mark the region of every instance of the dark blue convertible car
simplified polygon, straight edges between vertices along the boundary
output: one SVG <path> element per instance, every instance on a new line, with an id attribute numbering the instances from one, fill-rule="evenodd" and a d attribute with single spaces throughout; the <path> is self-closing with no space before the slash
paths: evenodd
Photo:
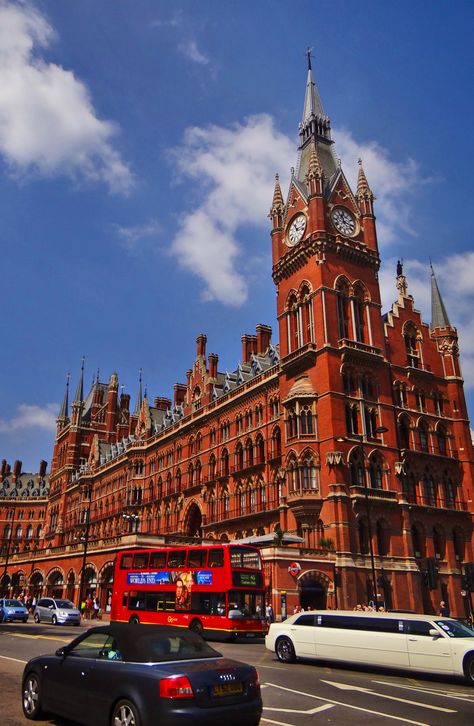
<path id="1" fill-rule="evenodd" d="M 49 713 L 92 726 L 153 726 L 158 724 L 204 726 L 257 726 L 261 717 L 262 705 L 258 675 L 254 666 L 225 658 L 197 635 L 185 629 L 163 626 L 113 623 L 90 629 L 54 654 L 37 657 L 29 661 L 25 668 L 22 681 L 22 704 L 25 717 L 34 721 Z"/>

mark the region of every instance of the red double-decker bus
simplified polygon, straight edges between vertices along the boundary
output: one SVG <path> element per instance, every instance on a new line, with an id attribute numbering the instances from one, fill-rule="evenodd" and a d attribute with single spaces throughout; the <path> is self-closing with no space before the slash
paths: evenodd
<path id="1" fill-rule="evenodd" d="M 266 631 L 263 569 L 259 550 L 251 546 L 225 543 L 217 545 L 172 547 L 146 550 L 129 550 L 119 553 L 116 558 L 114 575 L 111 620 L 131 623 L 164 624 L 186 627 L 205 636 L 225 638 L 263 635 Z"/>

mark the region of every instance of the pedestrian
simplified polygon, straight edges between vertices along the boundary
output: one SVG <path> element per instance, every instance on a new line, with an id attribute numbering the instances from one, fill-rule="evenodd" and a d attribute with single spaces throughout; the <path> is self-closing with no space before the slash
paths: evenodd
<path id="1" fill-rule="evenodd" d="M 93 608 L 93 603 L 92 598 L 90 595 L 86 597 L 85 618 L 87 619 L 91 619 Z"/>
<path id="2" fill-rule="evenodd" d="M 98 619 L 99 615 L 100 607 L 99 601 L 97 597 L 93 597 L 93 619 Z"/>
<path id="3" fill-rule="evenodd" d="M 441 601 L 439 607 L 439 616 L 444 617 L 449 617 L 450 615 L 450 611 L 449 606 L 446 605 L 445 601 Z"/>
<path id="4" fill-rule="evenodd" d="M 266 608 L 266 618 L 268 625 L 269 625 L 274 622 L 274 614 L 272 606 L 270 602 L 268 602 Z"/>

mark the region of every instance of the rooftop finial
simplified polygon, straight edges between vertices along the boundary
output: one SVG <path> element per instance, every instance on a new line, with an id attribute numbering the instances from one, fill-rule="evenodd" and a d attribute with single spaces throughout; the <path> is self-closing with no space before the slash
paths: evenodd
<path id="1" fill-rule="evenodd" d="M 311 47 L 307 47 L 306 54 L 307 54 L 308 64 L 308 70 L 312 70 L 312 67 L 311 60 L 313 48 Z"/>

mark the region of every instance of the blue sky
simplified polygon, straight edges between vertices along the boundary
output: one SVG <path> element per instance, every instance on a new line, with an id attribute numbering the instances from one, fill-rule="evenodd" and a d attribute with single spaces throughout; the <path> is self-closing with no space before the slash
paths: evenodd
<path id="1" fill-rule="evenodd" d="M 51 459 L 55 422 L 69 371 L 73 395 L 83 354 L 87 386 L 98 371 L 105 382 L 115 370 L 134 404 L 140 367 L 150 396 L 172 396 L 173 383 L 182 382 L 195 357 L 195 337 L 202 331 L 208 335 L 207 351 L 219 353 L 219 370 L 233 370 L 240 358 L 242 333 L 253 333 L 257 323 L 272 324 L 276 339 L 275 293 L 272 281 L 268 214 L 276 171 L 286 187 L 290 167 L 296 164 L 297 130 L 302 111 L 306 76 L 306 46 L 314 47 L 313 68 L 325 111 L 331 117 L 336 148 L 348 178 L 354 180 L 360 155 L 375 196 L 382 264 L 381 281 L 385 311 L 395 298 L 395 261 L 403 257 L 410 291 L 429 322 L 429 261 L 431 257 L 451 321 L 458 327 L 470 413 L 474 411 L 474 304 L 472 222 L 473 97 L 472 92 L 474 6 L 473 2 L 404 2 L 305 0 L 211 0 L 165 2 L 161 0 L 82 0 L 78 2 L 0 0 L 0 238 L 2 269 L 2 353 L 0 357 L 0 458 L 23 460 L 23 469 L 36 471 L 40 458 Z"/>

